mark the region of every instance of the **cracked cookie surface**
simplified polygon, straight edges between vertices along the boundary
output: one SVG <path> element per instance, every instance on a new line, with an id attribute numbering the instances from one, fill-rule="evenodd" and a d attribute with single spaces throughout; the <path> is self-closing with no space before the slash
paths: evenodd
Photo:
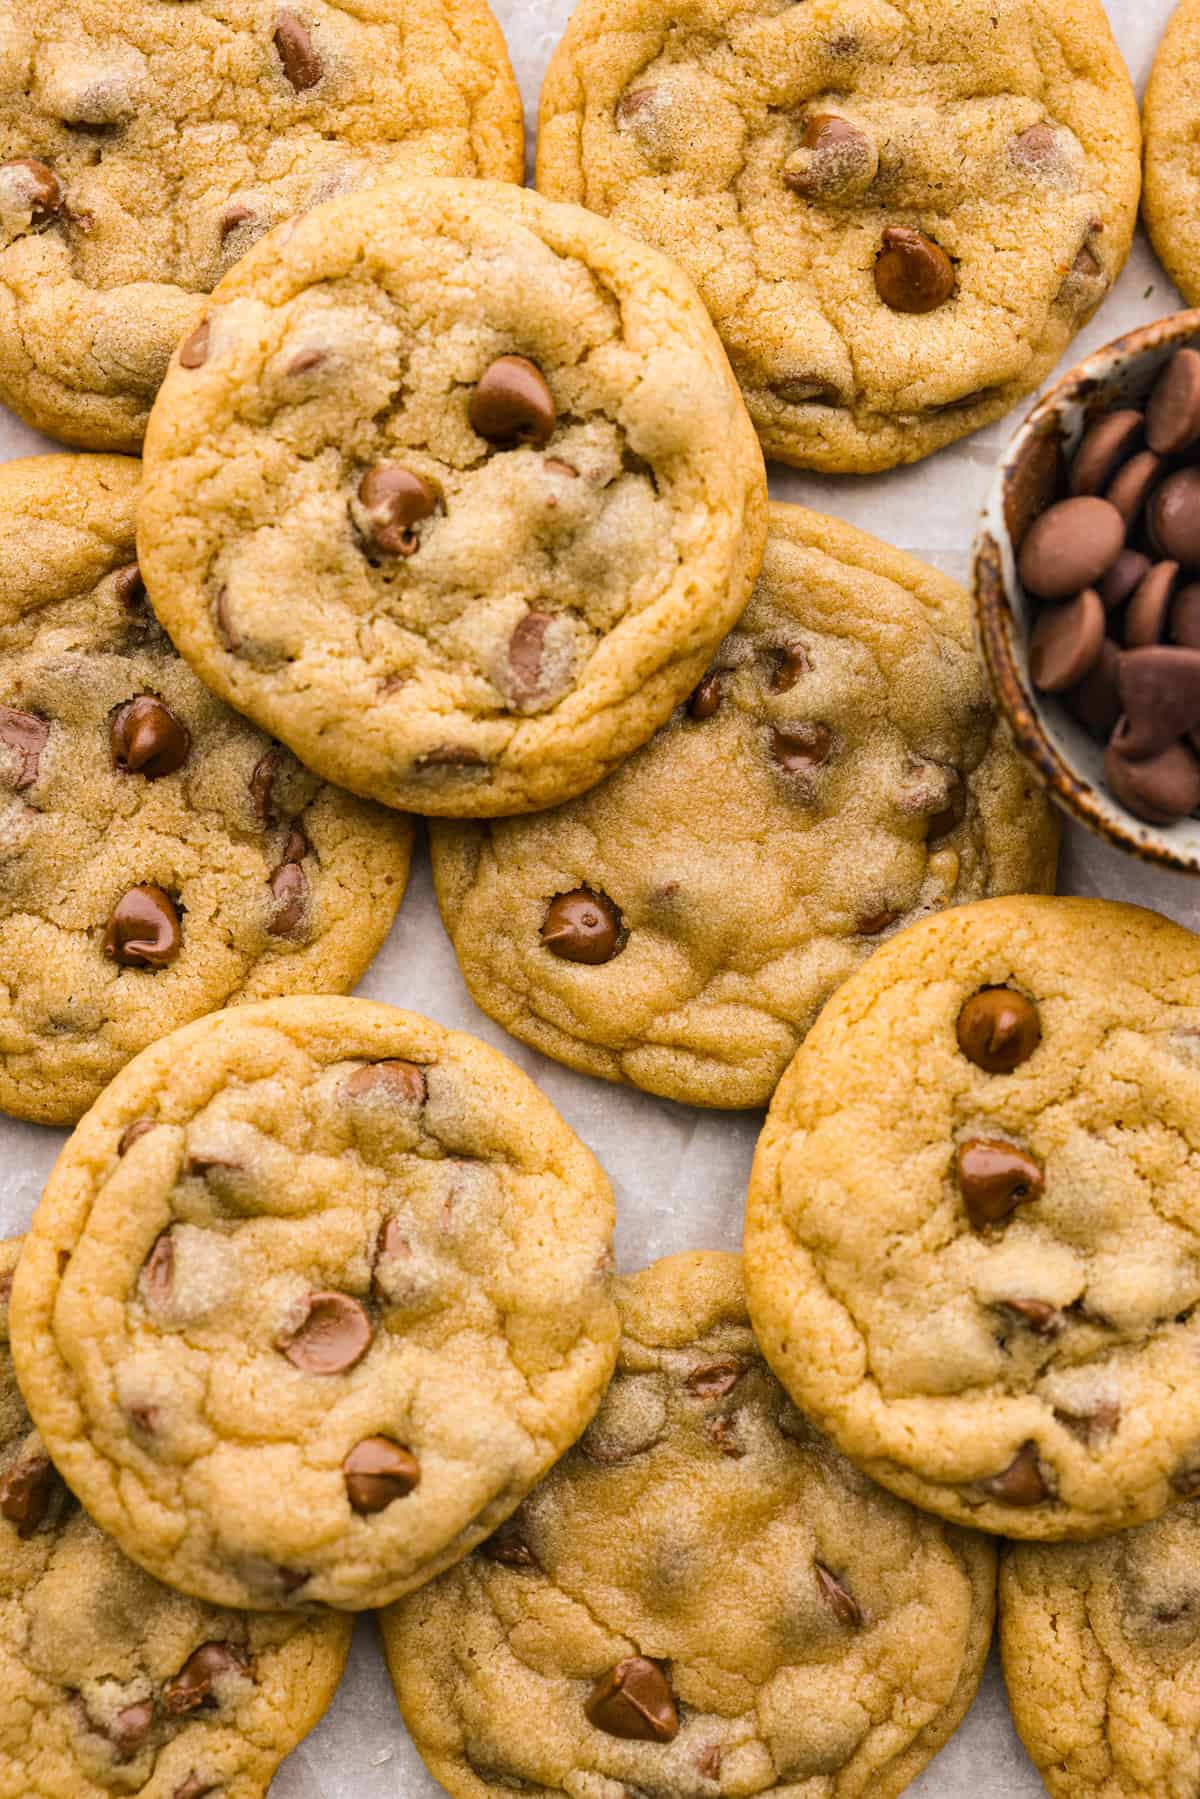
<path id="1" fill-rule="evenodd" d="M 947 1517 L 1016 1538 L 1089 1538 L 1149 1520 L 1200 1489 L 1200 1391 L 1193 1375 L 1200 1338 L 1200 938 L 1156 914 L 1100 900 L 1009 897 L 953 910 L 921 922 L 880 950 L 831 1000 L 778 1088 L 756 1155 L 747 1207 L 745 1250 L 750 1310 L 765 1353 L 793 1396 L 861 1467 L 895 1492 Z"/>
<path id="2" fill-rule="evenodd" d="M 169 1029 L 237 1000 L 351 988 L 382 943 L 404 893 L 413 839 L 409 820 L 326 785 L 277 744 L 211 694 L 179 657 L 148 606 L 135 562 L 134 525 L 140 465 L 121 458 L 60 456 L 7 463 L 0 479 L 0 1109 L 46 1123 L 73 1123 L 129 1057 Z"/>
<path id="3" fill-rule="evenodd" d="M 584 213 L 499 184 L 397 180 L 332 203 L 254 249 L 217 290 L 206 327 L 171 369 L 150 426 L 139 538 L 148 586 L 177 644 L 214 688 L 285 741 L 311 766 L 374 798 L 423 812 L 475 817 L 542 808 L 588 788 L 648 737 L 701 675 L 709 654 L 747 600 L 766 538 L 766 489 L 761 454 L 720 345 L 690 283 L 664 258 Z"/>
<path id="4" fill-rule="evenodd" d="M 1191 1501 L 1146 1526 L 1086 1545 L 1016 1545 L 1003 1559 L 1000 1588 L 1000 1641 L 1010 1702 L 1019 1733 L 1053 1799 L 1190 1799 L 1200 1788 L 1200 1590 L 1196 1572 L 1200 1553 L 1200 1505 Z"/>
<path id="5" fill-rule="evenodd" d="M 65 441 L 96 449 L 136 450 L 172 350 L 203 314 L 204 296 L 256 239 L 279 221 L 396 166 L 423 174 L 523 179 L 522 107 L 500 30 L 483 0 L 140 0 L 9 0 L 0 23 L 0 395 L 29 422 Z"/>
<path id="6" fill-rule="evenodd" d="M 552 198 L 576 200 L 667 251 L 692 275 L 722 335 L 768 455 L 806 467 L 862 473 L 914 460 L 1001 416 L 1042 381 L 1108 290 L 1128 255 L 1139 194 L 1140 131 L 1134 94 L 1099 0 L 812 0 L 800 6 L 781 0 L 582 0 L 551 63 L 542 92 L 536 180 Z"/>
<path id="7" fill-rule="evenodd" d="M 647 746 L 591 793 L 541 816 L 488 823 L 436 822 L 430 836 L 439 903 L 471 992 L 483 1009 L 528 1044 L 587 1073 L 632 1083 L 683 1102 L 730 1107 L 764 1105 L 829 993 L 891 932 L 925 911 L 991 894 L 1053 888 L 1058 831 L 1050 809 L 1022 768 L 990 704 L 971 640 L 968 596 L 937 572 L 848 526 L 797 507 L 774 505 L 765 563 L 750 603 L 690 698 Z M 586 928 L 588 906 L 602 924 Z"/>
<path id="8" fill-rule="evenodd" d="M 433 1774 L 456 1799 L 484 1799 L 516 1788 L 598 1799 L 633 1790 L 652 1799 L 701 1799 L 785 1791 L 818 1799 L 890 1799 L 904 1789 L 957 1726 L 979 1683 L 994 1614 L 995 1550 L 986 1539 L 918 1513 L 860 1476 L 796 1411 L 763 1362 L 747 1323 L 739 1257 L 708 1252 L 669 1258 L 617 1284 L 624 1333 L 617 1373 L 599 1414 L 579 1444 L 530 1496 L 507 1526 L 449 1574 L 381 1616 L 385 1649 L 403 1716 Z"/>
<path id="9" fill-rule="evenodd" d="M 1143 103 L 1145 150 L 1144 220 L 1158 258 L 1190 307 L 1200 303 L 1200 225 L 1197 221 L 1197 203 L 1200 198 L 1200 151 L 1193 124 L 1200 106 L 1200 0 L 1181 0 L 1171 17 L 1156 54 Z"/>
<path id="10" fill-rule="evenodd" d="M 315 1724 L 333 1696 L 349 1651 L 350 1619 L 318 1619 L 215 1611 L 160 1585 L 131 1563 L 92 1523 L 54 1472 L 17 1388 L 8 1347 L 8 1297 L 21 1243 L 0 1242 L 0 1799 L 109 1799 L 113 1795 L 145 1794 L 148 1799 L 262 1799 L 277 1765 Z"/>
<path id="11" fill-rule="evenodd" d="M 36 1213 L 14 1288 L 13 1345 L 23 1391 L 50 1453 L 94 1517 L 148 1571 L 211 1602 L 272 1610 L 328 1604 L 352 1611 L 386 1603 L 441 1571 L 493 1530 L 591 1419 L 615 1360 L 617 1321 L 610 1295 L 611 1192 L 600 1166 L 523 1074 L 485 1045 L 408 1013 L 357 999 L 282 999 L 203 1020 L 151 1047 L 115 1080 L 67 1144 Z"/>

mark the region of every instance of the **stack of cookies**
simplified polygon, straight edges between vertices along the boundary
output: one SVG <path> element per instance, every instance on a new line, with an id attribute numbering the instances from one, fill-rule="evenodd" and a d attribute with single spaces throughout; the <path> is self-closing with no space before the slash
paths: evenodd
<path id="1" fill-rule="evenodd" d="M 255 1799 L 334 1693 L 355 1612 L 377 1608 L 400 1706 L 429 1768 L 457 1799 L 535 1788 L 576 1799 L 896 1796 L 955 1730 L 979 1685 L 996 1611 L 997 1536 L 1013 1538 L 1000 1596 L 1013 1710 L 1053 1793 L 1177 1797 L 1200 1783 L 1191 1700 L 1200 1625 L 1185 1574 L 1200 1476 L 1196 1359 L 1200 958 L 1188 933 L 1127 907 L 1053 900 L 1058 828 L 992 707 L 958 585 L 842 522 L 768 499 L 763 452 L 818 471 L 890 469 L 999 417 L 1042 380 L 1125 262 L 1137 207 L 1140 136 L 1131 88 L 1097 0 L 940 3 L 906 16 L 876 2 L 582 1 L 545 80 L 536 192 L 524 189 L 522 111 L 501 35 L 482 0 L 63 0 L 12 0 L 0 18 L 0 394 L 21 417 L 78 450 L 0 469 L 0 1109 L 72 1127 L 25 1241 L 0 1247 L 0 1799 Z M 414 813 L 426 816 L 438 903 L 472 996 L 515 1037 L 574 1069 L 696 1106 L 770 1107 L 750 1187 L 745 1256 L 693 1253 L 615 1280 L 609 1181 L 539 1089 L 494 1049 L 407 1012 L 347 997 L 389 932 L 409 877 Z"/>

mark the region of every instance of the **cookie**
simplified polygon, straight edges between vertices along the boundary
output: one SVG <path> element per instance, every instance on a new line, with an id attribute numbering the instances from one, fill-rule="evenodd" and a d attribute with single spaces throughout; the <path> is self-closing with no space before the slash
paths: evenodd
<path id="1" fill-rule="evenodd" d="M 1143 217 L 1157 255 L 1189 307 L 1200 303 L 1200 228 L 1195 217 L 1200 189 L 1200 147 L 1195 143 L 1192 123 L 1200 102 L 1200 0 L 1182 0 L 1172 14 L 1154 59 L 1143 102 L 1143 126 L 1145 139 Z"/>
<path id="2" fill-rule="evenodd" d="M 154 1045 L 118 1076 L 64 1148 L 37 1211 L 14 1288 L 13 1344 L 21 1386 L 50 1453 L 93 1517 L 148 1571 L 209 1602 L 258 1609 L 331 1605 L 350 1611 L 388 1602 L 441 1571 L 495 1529 L 591 1419 L 614 1364 L 618 1323 L 610 1295 L 611 1192 L 600 1167 L 529 1080 L 492 1049 L 416 1016 L 362 1000 L 303 998 L 276 1001 L 199 1021 Z"/>
<path id="3" fill-rule="evenodd" d="M 484 0 L 192 0 L 185 5 L 150 0 L 7 0 L 0 46 L 0 397 L 30 423 L 69 443 L 95 449 L 136 450 L 172 351 L 204 314 L 204 297 L 255 241 L 278 222 L 399 165 L 418 173 L 521 180 L 524 162 L 522 105 L 499 29 Z"/>
<path id="4" fill-rule="evenodd" d="M 48 1124 L 75 1121 L 128 1059 L 167 1030 L 234 1001 L 347 989 L 359 979 L 386 935 L 404 892 L 413 840 L 409 820 L 329 787 L 204 688 L 177 654 L 149 608 L 135 559 L 134 520 L 140 465 L 124 458 L 61 456 L 6 463 L 0 471 L 0 1109 Z"/>
<path id="5" fill-rule="evenodd" d="M 181 350 L 153 414 L 139 537 L 147 583 L 172 637 L 209 685 L 289 744 L 311 766 L 365 795 L 425 813 L 473 816 L 538 809 L 583 791 L 647 739 L 701 676 L 709 655 L 747 599 L 766 541 L 766 489 L 761 454 L 725 358 L 692 286 L 667 260 L 585 213 L 500 184 L 398 180 L 332 203 L 260 244 L 219 287 L 207 322 Z"/>
<path id="6" fill-rule="evenodd" d="M 87 1517 L 58 1477 L 31 1423 L 16 1385 L 8 1345 L 8 1298 L 20 1244 L 0 1242 L 0 1799 L 108 1799 L 109 1794 L 153 1793 L 156 1799 L 263 1799 L 277 1765 L 319 1719 L 333 1696 L 350 1648 L 350 1619 L 312 1619 L 215 1611 L 158 1584 L 127 1560 Z"/>
<path id="7" fill-rule="evenodd" d="M 436 823 L 430 836 L 441 911 L 476 1003 L 522 1040 L 580 1070 L 697 1105 L 763 1106 L 828 995 L 888 934 L 925 911 L 989 894 L 1053 888 L 1058 831 L 1050 808 L 1032 785 L 991 708 L 971 640 L 968 596 L 933 570 L 844 524 L 792 506 L 774 505 L 764 568 L 748 607 L 691 696 L 649 744 L 593 792 L 546 815 L 491 823 Z"/>
<path id="8" fill-rule="evenodd" d="M 707 1252 L 668 1258 L 617 1285 L 624 1330 L 617 1374 L 595 1423 L 504 1529 L 452 1572 L 381 1616 L 385 1649 L 403 1716 L 433 1775 L 455 1799 L 500 1798 L 514 1788 L 596 1799 L 630 1790 L 662 1799 L 778 1793 L 892 1798 L 906 1787 L 958 1725 L 979 1683 L 991 1630 L 996 1580 L 993 1545 L 920 1514 L 860 1476 L 793 1408 L 761 1359 L 747 1323 L 738 1257 Z"/>
<path id="9" fill-rule="evenodd" d="M 1098 900 L 1007 897 L 949 911 L 920 922 L 885 946 L 834 995 L 779 1086 L 756 1153 L 747 1207 L 745 1250 L 750 1313 L 767 1357 L 792 1396 L 861 1468 L 898 1494 L 942 1516 L 1020 1539 L 1089 1538 L 1147 1521 L 1200 1488 L 1200 1273 L 1193 1248 L 1200 1201 L 1200 938 L 1151 912 Z"/>
<path id="10" fill-rule="evenodd" d="M 1011 1708 L 1020 1736 L 1054 1799 L 1190 1799 L 1200 1788 L 1200 1595 L 1196 1571 L 1200 1548 L 1200 1508 L 1185 1503 L 1152 1523 L 1093 1544 L 1016 1545 L 1003 1560 L 1000 1589 L 1000 1639 Z"/>
<path id="11" fill-rule="evenodd" d="M 913 461 L 1001 416 L 1041 383 L 1107 292 L 1128 255 L 1138 202 L 1140 139 L 1136 100 L 1099 0 L 935 0 L 921 6 L 850 0 L 791 6 L 768 0 L 582 0 L 551 63 L 542 92 L 536 181 L 551 198 L 580 202 L 673 255 L 694 278 L 727 347 L 768 455 L 809 468 L 863 473 Z"/>

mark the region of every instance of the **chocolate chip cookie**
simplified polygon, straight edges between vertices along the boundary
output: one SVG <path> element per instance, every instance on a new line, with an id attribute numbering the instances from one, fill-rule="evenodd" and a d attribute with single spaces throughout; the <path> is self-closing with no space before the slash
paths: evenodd
<path id="1" fill-rule="evenodd" d="M 1009 1699 L 1018 1730 L 1053 1799 L 1190 1799 L 1200 1788 L 1200 1506 L 1189 1502 L 1148 1525 L 1089 1545 L 1017 1545 L 1004 1557 L 1000 1586 L 1000 1637 Z"/>
<path id="2" fill-rule="evenodd" d="M 219 287 L 206 323 L 182 347 L 151 422 L 139 538 L 148 586 L 174 640 L 208 683 L 328 776 L 385 803 L 457 817 L 539 809 L 583 791 L 647 739 L 701 676 L 709 655 L 747 600 L 766 538 L 766 487 L 760 450 L 718 341 L 691 284 L 666 260 L 585 213 L 500 184 L 399 180 L 338 200 L 259 245 Z"/>
<path id="3" fill-rule="evenodd" d="M 771 0 L 581 0 L 550 66 L 542 92 L 537 181 L 550 197 L 582 203 L 675 256 L 697 282 L 729 352 L 768 455 L 809 468 L 861 473 L 912 461 L 1001 416 L 1042 381 L 1109 288 L 1128 254 L 1139 194 L 1140 135 L 1135 97 L 1099 0 L 936 0 L 921 6 L 854 0 L 792 6 Z"/>
<path id="4" fill-rule="evenodd" d="M 994 1547 L 982 1536 L 948 1527 L 885 1494 L 850 1466 L 795 1410 L 764 1364 L 747 1324 L 739 1257 L 704 1252 L 670 1258 L 617 1285 L 624 1330 L 617 1373 L 598 1417 L 575 1449 L 526 1500 L 512 1521 L 451 1573 L 382 1615 L 385 1649 L 404 1718 L 433 1774 L 455 1799 L 500 1798 L 514 1787 L 592 1799 L 631 1790 L 659 1799 L 784 1792 L 893 1799 L 955 1730 L 979 1683 L 994 1611 Z"/>
<path id="5" fill-rule="evenodd" d="M 248 247 L 279 221 L 398 165 L 418 173 L 522 179 L 523 125 L 520 100 L 499 28 L 483 0 L 187 0 L 52 0 L 7 0 L 0 39 L 0 397 L 29 422 L 68 442 L 99 449 L 136 450 L 171 352 L 204 314 L 204 297 Z"/>
<path id="6" fill-rule="evenodd" d="M 209 1602 L 265 1609 L 327 1605 L 353 1610 L 389 1602 L 448 1566 L 494 1529 L 589 1422 L 613 1367 L 618 1325 L 610 1294 L 611 1191 L 600 1167 L 532 1084 L 494 1050 L 415 1016 L 362 1000 L 306 998 L 276 1001 L 199 1021 L 148 1049 L 114 1081 L 63 1150 L 35 1217 L 14 1289 L 13 1342 L 21 1386 L 50 1453 L 95 1519 L 148 1571 Z"/>
<path id="7" fill-rule="evenodd" d="M 792 1395 L 865 1471 L 900 1495 L 946 1517 L 1021 1539 L 1088 1538 L 1146 1521 L 1200 1490 L 1200 1270 L 1195 1251 L 1200 1205 L 1200 938 L 1151 912 L 1098 900 L 1009 897 L 953 910 L 921 922 L 881 949 L 830 1001 L 780 1085 L 757 1150 L 748 1200 L 745 1247 L 750 1312 L 767 1357 Z"/>
<path id="8" fill-rule="evenodd" d="M 1158 257 L 1189 306 L 1200 304 L 1200 225 L 1197 221 L 1197 203 L 1200 198 L 1200 147 L 1196 143 L 1193 122 L 1200 103 L 1200 0 L 1180 0 L 1157 49 L 1142 107 L 1145 147 L 1143 218 Z"/>
<path id="9" fill-rule="evenodd" d="M 171 1028 L 228 1003 L 298 991 L 340 991 L 355 984 L 382 943 L 404 893 L 411 849 L 410 821 L 330 787 L 204 688 L 176 653 L 148 605 L 133 547 L 139 464 L 121 458 L 61 456 L 7 463 L 0 470 L 0 1109 L 45 1123 L 74 1122 L 128 1058 Z"/>
<path id="10" fill-rule="evenodd" d="M 158 1584 L 130 1562 L 89 1520 L 53 1469 L 17 1389 L 8 1347 L 8 1299 L 20 1244 L 0 1242 L 0 1799 L 106 1799 L 110 1794 L 153 1793 L 157 1799 L 262 1798 L 280 1761 L 318 1720 L 333 1696 L 350 1648 L 350 1620 L 329 1616 L 323 1620 L 215 1611 Z"/>
<path id="11" fill-rule="evenodd" d="M 990 705 L 971 641 L 967 595 L 931 569 L 848 526 L 792 506 L 774 505 L 764 567 L 749 606 L 686 703 L 648 745 L 590 794 L 544 815 L 485 824 L 439 822 L 430 833 L 439 904 L 476 1002 L 518 1037 L 575 1068 L 691 1103 L 732 1107 L 763 1105 L 828 995 L 886 936 L 925 911 L 989 894 L 1053 888 L 1058 831 L 1048 804 L 1031 785 Z"/>

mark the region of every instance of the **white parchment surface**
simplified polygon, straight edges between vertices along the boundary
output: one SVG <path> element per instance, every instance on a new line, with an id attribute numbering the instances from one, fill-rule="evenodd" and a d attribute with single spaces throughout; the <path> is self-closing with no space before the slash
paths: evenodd
<path id="1" fill-rule="evenodd" d="M 619 1213 L 617 1244 L 621 1268 L 631 1270 L 667 1252 L 701 1247 L 738 1248 L 744 1191 L 760 1116 L 700 1112 L 576 1075 L 514 1042 L 479 1012 L 468 996 L 439 923 L 423 849 L 397 925 L 359 991 L 475 1033 L 511 1056 L 532 1075 L 605 1165 L 616 1191 Z M 772 468 L 772 495 L 835 514 L 967 581 L 976 519 L 994 462 L 1021 413 L 909 469 L 869 478 L 810 477 Z M 344 1684 L 327 1718 L 284 1766 L 272 1787 L 272 1799 L 435 1799 L 441 1790 L 427 1775 L 401 1723 L 369 1620 L 363 1620 Z M 993 1665 L 963 1727 L 908 1792 L 918 1799 L 1034 1799 L 1045 1791 L 1012 1730 L 998 1669 Z M 1200 929 L 1200 880 L 1146 870 L 1072 826 L 1066 832 L 1060 889 L 1140 902 Z M 1140 231 L 1129 264 L 1101 311 L 1069 351 L 1066 365 L 1129 328 L 1177 309 L 1180 302 Z M 0 1118 L 0 1236 L 25 1229 L 63 1134 Z M 541 73 L 570 13 L 572 0 L 491 0 L 506 34 L 527 105 L 531 154 Z M 1140 95 L 1173 0 L 1108 0 L 1108 12 Z M 53 447 L 0 410 L 0 460 Z"/>

